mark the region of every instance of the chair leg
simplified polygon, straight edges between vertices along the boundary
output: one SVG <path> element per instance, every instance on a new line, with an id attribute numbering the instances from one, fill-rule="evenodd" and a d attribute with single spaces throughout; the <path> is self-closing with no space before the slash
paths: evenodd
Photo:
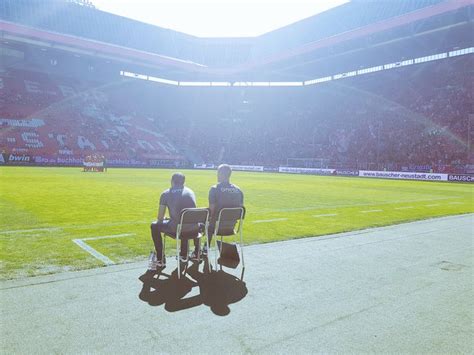
<path id="1" fill-rule="evenodd" d="M 209 273 L 211 273 L 211 263 L 209 262 L 210 248 L 209 239 L 207 235 L 206 236 L 206 242 L 207 254 L 207 258 Z"/>
<path id="2" fill-rule="evenodd" d="M 178 279 L 180 279 L 181 274 L 180 261 L 179 246 L 180 242 L 179 238 L 176 238 L 176 253 L 177 257 L 178 271 Z"/>
<path id="3" fill-rule="evenodd" d="M 215 258 L 215 265 L 216 271 L 218 271 L 217 260 L 218 247 L 217 242 L 217 235 L 214 235 L 215 248 L 214 252 Z"/>
<path id="4" fill-rule="evenodd" d="M 240 228 L 240 248 L 241 250 L 242 266 L 241 281 L 243 281 L 243 277 L 245 268 L 244 255 L 243 246 L 244 248 L 243 241 L 243 237 L 242 228 Z"/>
<path id="5" fill-rule="evenodd" d="M 221 236 L 221 240 L 219 252 L 219 257 L 222 258 L 223 241 L 223 236 Z M 220 265 L 220 269 L 222 272 L 222 259 Z"/>
<path id="6" fill-rule="evenodd" d="M 166 259 L 165 258 L 166 242 L 166 235 L 163 235 L 163 243 L 162 254 L 161 259 L 162 263 L 164 263 Z"/>
<path id="7" fill-rule="evenodd" d="M 189 262 L 188 263 L 189 253 L 189 244 L 190 240 L 188 240 L 186 250 L 186 263 L 184 268 L 183 275 L 186 275 Z"/>
<path id="8" fill-rule="evenodd" d="M 243 246 L 243 240 L 242 229 L 240 232 L 240 245 L 242 260 L 242 264 L 245 269 L 244 257 Z"/>

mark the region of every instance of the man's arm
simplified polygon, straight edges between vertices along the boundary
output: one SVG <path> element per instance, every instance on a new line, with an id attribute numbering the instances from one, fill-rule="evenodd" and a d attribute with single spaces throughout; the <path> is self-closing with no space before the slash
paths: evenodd
<path id="1" fill-rule="evenodd" d="M 157 221 L 162 222 L 164 218 L 166 210 L 167 202 L 167 198 L 168 194 L 165 192 L 161 194 L 159 204 L 159 208 L 158 212 Z"/>
<path id="2" fill-rule="evenodd" d="M 166 206 L 160 204 L 157 218 L 158 222 L 162 222 L 164 218 L 166 209 Z"/>
<path id="3" fill-rule="evenodd" d="M 210 219 L 213 220 L 216 212 L 216 196 L 217 198 L 216 189 L 212 187 L 211 188 L 209 192 L 209 205 L 210 215 Z"/>

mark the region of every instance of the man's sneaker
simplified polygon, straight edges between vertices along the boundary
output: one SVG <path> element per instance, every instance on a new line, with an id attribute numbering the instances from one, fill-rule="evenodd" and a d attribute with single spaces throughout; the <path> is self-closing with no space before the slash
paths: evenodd
<path id="1" fill-rule="evenodd" d="M 207 256 L 208 254 L 208 252 L 207 245 L 205 244 L 202 249 L 201 254 L 203 256 Z"/>
<path id="2" fill-rule="evenodd" d="M 181 256 L 180 254 L 179 258 L 180 262 L 185 263 L 189 262 L 188 261 L 188 257 L 187 255 L 185 256 Z"/>
<path id="3" fill-rule="evenodd" d="M 191 261 L 199 261 L 199 259 L 200 259 L 197 251 L 193 251 L 190 256 Z M 202 257 L 202 252 L 201 255 Z"/>
<path id="4" fill-rule="evenodd" d="M 166 260 L 157 260 L 156 266 L 158 267 L 156 268 L 162 268 L 166 267 Z"/>
<path id="5" fill-rule="evenodd" d="M 157 258 L 156 253 L 152 251 L 150 254 L 148 261 L 148 270 L 152 271 L 156 271 L 156 270 L 158 266 L 158 262 Z"/>

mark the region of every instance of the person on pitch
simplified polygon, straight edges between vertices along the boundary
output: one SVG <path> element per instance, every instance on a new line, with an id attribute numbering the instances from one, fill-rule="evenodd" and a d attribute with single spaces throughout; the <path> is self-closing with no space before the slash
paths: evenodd
<path id="1" fill-rule="evenodd" d="M 185 176 L 181 173 L 173 173 L 171 180 L 171 187 L 163 192 L 160 197 L 159 207 L 157 220 L 151 223 L 151 233 L 153 241 L 156 250 L 150 254 L 149 265 L 149 270 L 155 270 L 159 267 L 165 267 L 166 264 L 163 253 L 163 244 L 162 233 L 169 233 L 175 235 L 180 216 L 181 211 L 186 208 L 196 208 L 196 200 L 194 192 L 189 188 L 184 186 L 185 180 Z M 187 262 L 188 254 L 188 240 L 184 238 L 181 242 L 181 249 L 179 258 L 181 262 Z M 192 258 L 199 253 L 200 244 L 196 238 L 194 241 L 195 247 Z M 165 220 L 165 214 L 167 208 L 169 212 L 169 218 Z"/>
<path id="2" fill-rule="evenodd" d="M 242 190 L 237 186 L 231 183 L 230 180 L 232 170 L 230 166 L 226 164 L 221 164 L 217 170 L 217 177 L 218 183 L 210 188 L 209 193 L 210 225 L 209 226 L 208 235 L 209 245 L 210 245 L 215 226 L 219 213 L 222 208 L 241 207 L 243 206 L 244 196 Z M 207 248 L 204 246 L 203 255 L 207 255 Z"/>

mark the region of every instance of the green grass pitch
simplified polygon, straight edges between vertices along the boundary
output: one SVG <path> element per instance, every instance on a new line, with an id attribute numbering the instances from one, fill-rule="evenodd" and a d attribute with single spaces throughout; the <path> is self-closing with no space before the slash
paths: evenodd
<path id="1" fill-rule="evenodd" d="M 0 219 L 1 261 L 0 278 L 6 279 L 103 266 L 103 262 L 97 259 L 74 243 L 73 239 L 91 238 L 113 236 L 109 238 L 86 240 L 87 244 L 116 263 L 144 260 L 153 246 L 150 235 L 149 224 L 156 216 L 160 193 L 169 186 L 172 170 L 122 169 L 111 169 L 106 173 L 83 173 L 80 168 L 51 168 L 1 167 L 0 172 Z M 232 181 L 244 190 L 247 213 L 244 230 L 245 244 L 263 243 L 288 239 L 322 235 L 435 217 L 473 212 L 473 186 L 466 184 L 404 181 L 261 173 L 234 172 Z M 208 189 L 217 180 L 215 171 L 186 170 L 186 185 L 195 191 L 199 206 L 207 206 Z M 174 242 L 167 242 L 167 255 L 173 255 Z"/>

